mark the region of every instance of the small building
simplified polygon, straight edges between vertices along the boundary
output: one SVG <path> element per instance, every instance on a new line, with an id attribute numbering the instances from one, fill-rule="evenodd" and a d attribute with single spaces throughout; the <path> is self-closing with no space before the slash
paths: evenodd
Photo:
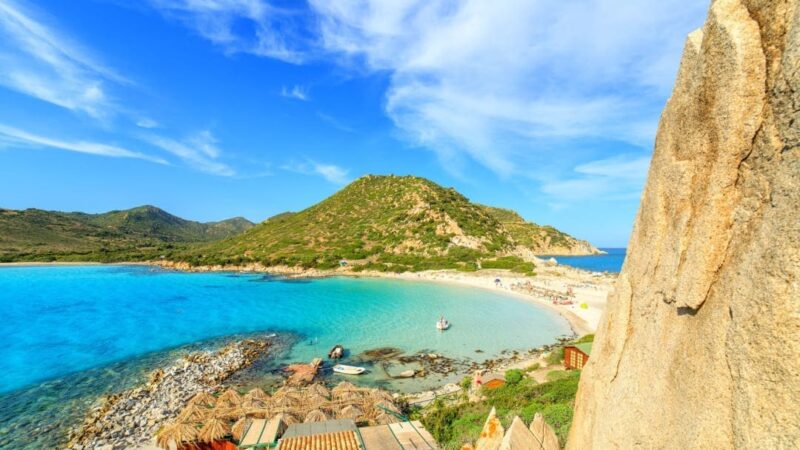
<path id="1" fill-rule="evenodd" d="M 473 389 L 477 390 L 482 388 L 483 389 L 490 390 L 498 388 L 502 386 L 506 383 L 504 374 L 500 373 L 477 371 L 473 380 Z"/>
<path id="2" fill-rule="evenodd" d="M 564 365 L 566 369 L 576 369 L 580 370 L 587 364 L 592 348 L 592 342 L 585 343 L 570 345 L 564 347 Z"/>

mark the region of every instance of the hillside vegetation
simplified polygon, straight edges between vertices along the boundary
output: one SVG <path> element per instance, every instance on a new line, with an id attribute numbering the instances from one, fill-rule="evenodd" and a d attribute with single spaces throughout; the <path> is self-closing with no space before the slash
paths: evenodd
<path id="1" fill-rule="evenodd" d="M 218 222 L 202 223 L 182 219 L 153 206 L 143 206 L 136 208 L 99 214 L 72 213 L 40 210 L 36 209 L 16 210 L 0 209 L 0 262 L 27 261 L 98 261 L 103 262 L 140 260 L 156 258 L 164 252 L 184 247 L 191 243 L 212 241 L 238 234 L 254 225 L 241 217 Z"/>
<path id="2" fill-rule="evenodd" d="M 453 189 L 444 188 L 424 178 L 408 176 L 364 176 L 327 199 L 301 212 L 281 214 L 271 218 L 240 235 L 171 255 L 174 259 L 196 265 L 236 264 L 259 263 L 269 266 L 282 265 L 322 268 L 336 268 L 343 259 L 355 270 L 410 271 L 447 268 L 465 270 L 475 270 L 480 267 L 509 269 L 524 273 L 532 273 L 531 252 L 544 250 L 550 242 L 557 242 L 566 247 L 581 242 L 550 227 L 543 227 L 527 222 L 511 211 L 477 205 Z"/>

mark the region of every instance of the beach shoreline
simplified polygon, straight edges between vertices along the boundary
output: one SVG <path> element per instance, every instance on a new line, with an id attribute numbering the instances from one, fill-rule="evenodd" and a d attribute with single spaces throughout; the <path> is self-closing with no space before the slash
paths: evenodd
<path id="1" fill-rule="evenodd" d="M 493 269 L 474 272 L 461 272 L 453 270 L 434 270 L 415 272 L 392 273 L 373 271 L 354 271 L 347 267 L 330 270 L 311 269 L 283 266 L 265 266 L 258 264 L 250 264 L 242 266 L 190 266 L 184 263 L 168 261 L 148 262 L 120 262 L 110 263 L 88 262 L 24 262 L 0 263 L 0 267 L 28 267 L 101 265 L 120 266 L 144 265 L 185 272 L 227 272 L 260 273 L 296 278 L 319 278 L 332 277 L 373 278 L 436 283 L 470 287 L 497 292 L 498 290 L 510 296 L 556 312 L 565 318 L 576 336 L 595 332 L 617 275 L 606 273 L 596 273 L 561 265 L 537 267 L 537 276 L 530 277 L 504 270 Z M 515 285 L 529 283 L 538 288 L 561 292 L 571 289 L 574 295 L 574 305 L 556 305 L 544 298 L 515 289 Z M 495 279 L 500 279 L 501 283 L 495 283 Z"/>

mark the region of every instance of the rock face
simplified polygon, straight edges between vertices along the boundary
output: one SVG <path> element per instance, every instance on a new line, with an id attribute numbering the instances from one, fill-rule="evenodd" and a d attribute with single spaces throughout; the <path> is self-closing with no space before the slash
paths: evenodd
<path id="1" fill-rule="evenodd" d="M 649 176 L 629 246 L 628 257 L 595 340 L 592 357 L 583 374 L 576 402 L 576 412 L 568 443 L 569 449 L 664 448 L 797 448 L 800 444 L 800 159 L 800 7 L 800 0 L 713 0 L 706 24 L 688 37 L 674 91 L 662 116 Z"/>

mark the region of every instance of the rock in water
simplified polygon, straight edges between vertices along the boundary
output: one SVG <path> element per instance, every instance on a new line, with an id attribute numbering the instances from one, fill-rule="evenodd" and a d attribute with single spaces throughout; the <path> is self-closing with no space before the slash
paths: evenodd
<path id="1" fill-rule="evenodd" d="M 800 231 L 800 0 L 713 0 L 706 24 L 688 37 L 674 90 L 661 119 L 651 166 L 624 267 L 597 334 L 590 362 L 582 375 L 568 449 L 645 448 L 800 448 Z"/>

